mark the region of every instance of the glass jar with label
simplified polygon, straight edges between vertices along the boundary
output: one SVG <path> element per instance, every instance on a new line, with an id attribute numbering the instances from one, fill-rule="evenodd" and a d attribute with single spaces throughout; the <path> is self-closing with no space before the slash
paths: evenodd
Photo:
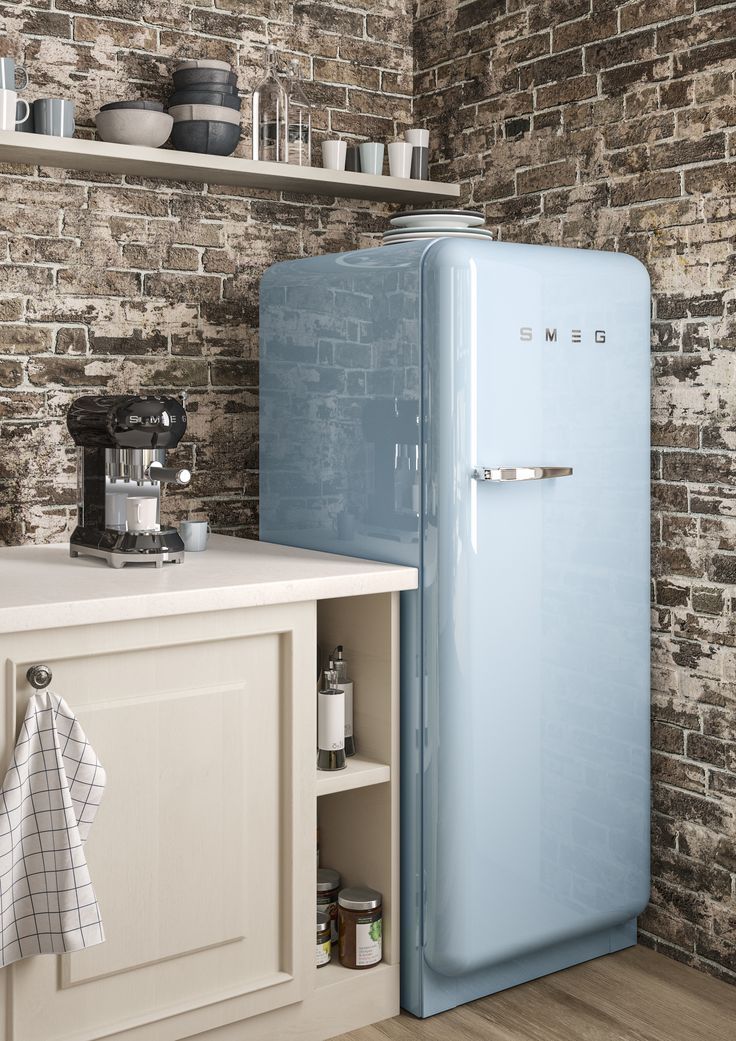
<path id="1" fill-rule="evenodd" d="M 357 969 L 368 968 L 382 961 L 382 897 L 381 893 L 367 887 L 353 887 L 344 889 L 339 894 L 339 960 L 345 968 Z"/>
<path id="2" fill-rule="evenodd" d="M 317 910 L 328 914 L 331 922 L 331 934 L 332 942 L 336 944 L 338 937 L 338 910 L 337 901 L 341 883 L 341 876 L 336 870 L 325 868 L 319 868 L 317 874 Z"/>
<path id="3" fill-rule="evenodd" d="M 331 923 L 329 915 L 321 911 L 317 911 L 316 934 L 316 966 L 319 968 L 329 963 L 331 959 Z"/>

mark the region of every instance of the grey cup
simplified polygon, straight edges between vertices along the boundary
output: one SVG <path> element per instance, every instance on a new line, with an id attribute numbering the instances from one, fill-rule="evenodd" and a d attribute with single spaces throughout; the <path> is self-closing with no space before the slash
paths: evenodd
<path id="1" fill-rule="evenodd" d="M 47 98 L 38 100 L 33 103 L 33 112 L 35 133 L 72 138 L 75 132 L 74 102 L 64 99 L 53 99 Z"/>
<path id="2" fill-rule="evenodd" d="M 414 145 L 413 149 L 411 165 L 411 176 L 413 179 L 428 180 L 428 164 L 429 148 Z"/>
<path id="3" fill-rule="evenodd" d="M 16 66 L 15 59 L 8 57 L 2 57 L 0 60 L 0 89 L 18 91 L 22 90 L 28 85 L 28 76 L 26 70 L 21 66 Z"/>
<path id="4" fill-rule="evenodd" d="M 360 150 L 358 145 L 349 145 L 346 154 L 346 159 L 345 170 L 353 172 L 361 172 Z"/>
<path id="5" fill-rule="evenodd" d="M 361 169 L 363 173 L 378 175 L 382 175 L 385 147 L 382 143 L 372 142 L 363 142 L 360 146 L 360 151 Z"/>

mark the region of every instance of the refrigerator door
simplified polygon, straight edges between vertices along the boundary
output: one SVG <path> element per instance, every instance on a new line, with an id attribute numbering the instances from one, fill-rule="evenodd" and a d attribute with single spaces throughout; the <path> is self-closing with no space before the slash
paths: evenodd
<path id="1" fill-rule="evenodd" d="M 431 245 L 423 269 L 424 331 L 423 407 L 426 441 L 423 614 L 425 691 L 424 832 L 424 958 L 434 982 L 504 965 L 629 921 L 647 904 L 649 881 L 649 280 L 643 267 L 629 256 L 542 247 L 443 240 Z M 520 969 L 500 986 L 540 973 Z M 488 977 L 485 992 L 499 987 Z"/>

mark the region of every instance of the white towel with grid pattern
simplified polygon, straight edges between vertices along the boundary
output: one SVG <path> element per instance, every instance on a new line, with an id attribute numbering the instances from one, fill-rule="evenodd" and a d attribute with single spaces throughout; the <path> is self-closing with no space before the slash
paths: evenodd
<path id="1" fill-rule="evenodd" d="M 60 696 L 44 691 L 31 696 L 17 742 L 13 761 L 5 777 L 0 798 L 0 924 L 2 931 L 0 965 L 4 966 L 25 957 L 40 954 L 59 954 L 88 947 L 104 941 L 103 927 L 83 848 L 102 797 L 106 780 L 105 773 L 74 714 Z"/>

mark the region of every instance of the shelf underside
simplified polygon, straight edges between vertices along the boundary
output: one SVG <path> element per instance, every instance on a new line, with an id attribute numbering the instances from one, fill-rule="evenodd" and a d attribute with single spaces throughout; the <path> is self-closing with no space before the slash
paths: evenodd
<path id="1" fill-rule="evenodd" d="M 459 185 L 328 170 L 318 167 L 307 167 L 193 153 L 15 132 L 3 130 L 0 134 L 0 163 L 34 165 L 72 170 L 112 173 L 212 184 L 390 202 L 424 202 L 438 199 L 453 200 L 459 197 Z"/>

